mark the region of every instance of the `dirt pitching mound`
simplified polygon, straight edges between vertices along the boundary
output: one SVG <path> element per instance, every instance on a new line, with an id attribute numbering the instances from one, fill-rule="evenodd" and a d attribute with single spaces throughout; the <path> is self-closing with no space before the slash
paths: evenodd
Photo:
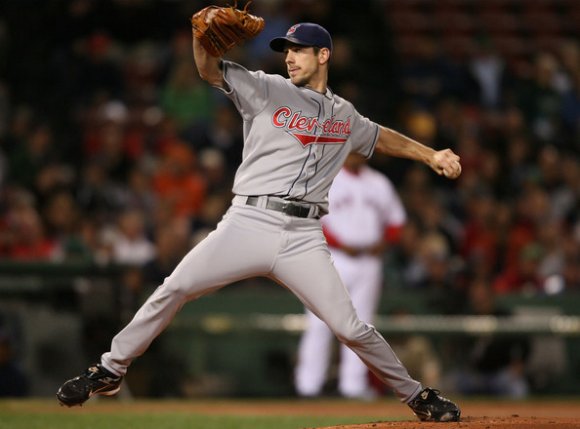
<path id="1" fill-rule="evenodd" d="M 561 418 L 521 417 L 517 416 L 509 417 L 473 417 L 470 416 L 462 418 L 461 422 L 445 423 L 431 423 L 414 421 L 404 422 L 379 422 L 356 425 L 348 425 L 334 426 L 315 429 L 445 429 L 497 429 L 501 428 L 512 429 L 576 429 L 580 428 L 580 419 L 566 418 Z"/>

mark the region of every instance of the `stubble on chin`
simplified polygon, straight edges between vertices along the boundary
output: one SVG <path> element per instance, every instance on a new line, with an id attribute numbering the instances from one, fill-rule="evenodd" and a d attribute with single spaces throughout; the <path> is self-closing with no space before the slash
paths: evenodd
<path id="1" fill-rule="evenodd" d="M 302 78 L 294 78 L 290 77 L 291 82 L 296 86 L 301 87 L 305 86 L 308 83 L 306 79 Z"/>

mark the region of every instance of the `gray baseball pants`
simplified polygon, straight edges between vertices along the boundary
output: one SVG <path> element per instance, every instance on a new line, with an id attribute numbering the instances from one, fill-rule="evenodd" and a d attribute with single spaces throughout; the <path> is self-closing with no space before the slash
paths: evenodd
<path id="1" fill-rule="evenodd" d="M 339 340 L 353 350 L 377 377 L 390 387 L 403 403 L 413 399 L 422 389 L 421 384 L 410 376 L 389 345 L 375 328 L 361 321 L 357 315 L 347 291 L 333 265 L 318 219 L 293 217 L 280 212 L 246 205 L 246 197 L 235 196 L 231 206 L 215 230 L 189 252 L 137 312 L 132 320 L 113 339 L 110 351 L 102 355 L 101 361 L 103 366 L 114 373 L 124 375 L 133 360 L 144 353 L 151 343 L 169 324 L 184 304 L 238 280 L 259 276 L 268 277 L 287 288 L 298 297 L 305 306 L 326 323 Z"/>

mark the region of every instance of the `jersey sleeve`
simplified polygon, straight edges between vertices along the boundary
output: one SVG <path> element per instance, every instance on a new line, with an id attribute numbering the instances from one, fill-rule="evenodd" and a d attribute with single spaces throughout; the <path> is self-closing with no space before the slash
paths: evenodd
<path id="1" fill-rule="evenodd" d="M 352 118 L 351 134 L 350 137 L 352 144 L 352 150 L 368 158 L 371 156 L 378 140 L 379 134 L 379 125 L 358 113 L 355 109 Z"/>
<path id="2" fill-rule="evenodd" d="M 261 71 L 249 71 L 242 66 L 236 63 L 228 61 L 223 61 L 223 74 L 226 84 L 226 88 L 221 88 L 227 97 L 231 99 L 239 112 L 244 119 L 248 119 L 253 117 L 265 107 L 268 101 L 268 75 Z"/>

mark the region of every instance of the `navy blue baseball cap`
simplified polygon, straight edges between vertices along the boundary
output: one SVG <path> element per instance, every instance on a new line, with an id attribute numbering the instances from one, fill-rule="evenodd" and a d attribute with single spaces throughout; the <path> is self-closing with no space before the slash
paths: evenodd
<path id="1" fill-rule="evenodd" d="M 270 46 L 272 50 L 279 52 L 283 52 L 287 41 L 298 45 L 307 46 L 311 46 L 321 48 L 327 48 L 332 52 L 332 40 L 328 31 L 320 25 L 313 23 L 298 23 L 289 28 L 285 37 L 281 37 L 275 38 L 270 41 Z"/>

